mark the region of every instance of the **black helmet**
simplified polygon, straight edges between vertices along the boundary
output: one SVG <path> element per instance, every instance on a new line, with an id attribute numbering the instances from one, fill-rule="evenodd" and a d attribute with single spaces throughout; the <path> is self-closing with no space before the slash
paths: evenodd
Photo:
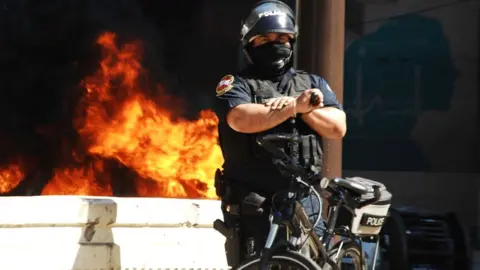
<path id="1" fill-rule="evenodd" d="M 296 38 L 298 31 L 295 21 L 295 17 L 290 7 L 286 4 L 280 1 L 274 0 L 264 0 L 255 4 L 246 19 L 242 24 L 241 35 L 241 41 L 243 46 L 246 46 L 254 36 L 272 32 L 292 34 Z"/>

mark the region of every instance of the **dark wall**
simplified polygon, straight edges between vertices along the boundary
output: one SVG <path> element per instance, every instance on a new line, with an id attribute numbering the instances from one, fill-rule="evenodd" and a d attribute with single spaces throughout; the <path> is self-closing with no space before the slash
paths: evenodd
<path id="1" fill-rule="evenodd" d="M 239 33 L 241 20 L 257 0 L 226 1 L 222 0 L 190 0 L 166 1 L 132 0 L 99 1 L 91 0 L 47 0 L 41 2 L 30 0 L 0 0 L 0 144 L 0 163 L 7 163 L 9 158 L 19 152 L 34 156 L 56 156 L 61 147 L 58 137 L 75 138 L 75 132 L 72 126 L 73 108 L 81 90 L 78 86 L 81 79 L 98 68 L 99 48 L 95 44 L 96 37 L 103 31 L 113 31 L 119 34 L 120 41 L 141 39 L 145 47 L 144 65 L 157 81 L 165 85 L 168 92 L 187 101 L 189 116 L 195 117 L 198 111 L 212 106 L 214 88 L 223 75 L 237 70 L 241 56 L 239 48 Z M 418 117 L 413 107 L 419 104 L 421 112 L 429 110 L 448 111 L 456 76 L 456 68 L 451 59 L 448 39 L 444 36 L 441 23 L 420 15 L 410 15 L 386 22 L 374 33 L 364 36 L 349 48 L 345 56 L 345 107 L 349 113 L 349 132 L 344 145 L 344 168 L 360 170 L 432 170 L 427 158 L 410 136 Z M 347 29 L 362 34 L 362 5 L 348 0 Z M 421 67 L 423 79 L 420 89 L 423 100 L 419 103 L 414 99 L 415 67 Z M 358 108 L 357 87 L 357 69 L 360 62 L 364 67 L 362 81 L 362 103 Z M 426 42 L 416 45 L 415 38 L 423 37 Z M 364 48 L 368 49 L 364 56 L 358 57 Z M 45 135 L 48 131 L 58 139 Z M 292 7 L 295 1 L 288 0 Z"/>
<path id="2" fill-rule="evenodd" d="M 216 84 L 225 73 L 234 72 L 238 61 L 238 41 L 241 18 L 254 1 L 195 0 L 189 1 L 108 0 L 104 1 L 88 0 L 47 0 L 41 2 L 30 0 L 0 0 L 0 164 L 10 163 L 12 158 L 19 155 L 42 161 L 47 168 L 58 159 L 64 143 L 74 144 L 76 133 L 72 125 L 75 105 L 83 89 L 79 87 L 81 80 L 96 70 L 101 56 L 96 40 L 99 34 L 106 31 L 112 31 L 118 34 L 119 42 L 142 40 L 144 47 L 143 64 L 155 80 L 166 86 L 168 92 L 193 102 L 188 103 L 190 115 L 194 117 L 199 110 L 210 106 Z"/>

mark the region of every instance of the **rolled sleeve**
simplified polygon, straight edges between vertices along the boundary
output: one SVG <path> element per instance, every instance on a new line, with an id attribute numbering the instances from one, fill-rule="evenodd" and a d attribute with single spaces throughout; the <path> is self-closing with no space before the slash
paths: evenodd
<path id="1" fill-rule="evenodd" d="M 341 105 L 337 99 L 335 94 L 332 90 L 328 84 L 326 80 L 319 76 L 315 75 L 311 75 L 312 82 L 313 86 L 321 91 L 324 97 L 324 106 L 327 107 L 334 107 L 343 110 L 343 106 Z"/>

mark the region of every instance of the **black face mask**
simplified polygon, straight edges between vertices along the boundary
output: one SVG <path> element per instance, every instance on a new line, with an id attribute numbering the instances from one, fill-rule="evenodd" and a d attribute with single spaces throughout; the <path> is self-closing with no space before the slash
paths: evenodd
<path id="1" fill-rule="evenodd" d="M 267 73 L 277 73 L 281 71 L 286 69 L 289 64 L 291 58 L 292 52 L 292 48 L 285 44 L 277 42 L 269 42 L 256 47 L 251 46 L 247 47 L 247 51 L 251 59 L 253 64 L 258 68 L 263 69 Z"/>

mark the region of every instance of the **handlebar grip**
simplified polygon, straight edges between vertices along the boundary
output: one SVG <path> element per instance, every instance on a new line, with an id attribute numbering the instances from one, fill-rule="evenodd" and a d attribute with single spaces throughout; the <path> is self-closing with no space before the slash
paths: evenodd
<path id="1" fill-rule="evenodd" d="M 312 93 L 310 97 L 310 104 L 313 106 L 318 106 L 320 103 L 320 98 L 317 94 L 313 93 Z"/>

